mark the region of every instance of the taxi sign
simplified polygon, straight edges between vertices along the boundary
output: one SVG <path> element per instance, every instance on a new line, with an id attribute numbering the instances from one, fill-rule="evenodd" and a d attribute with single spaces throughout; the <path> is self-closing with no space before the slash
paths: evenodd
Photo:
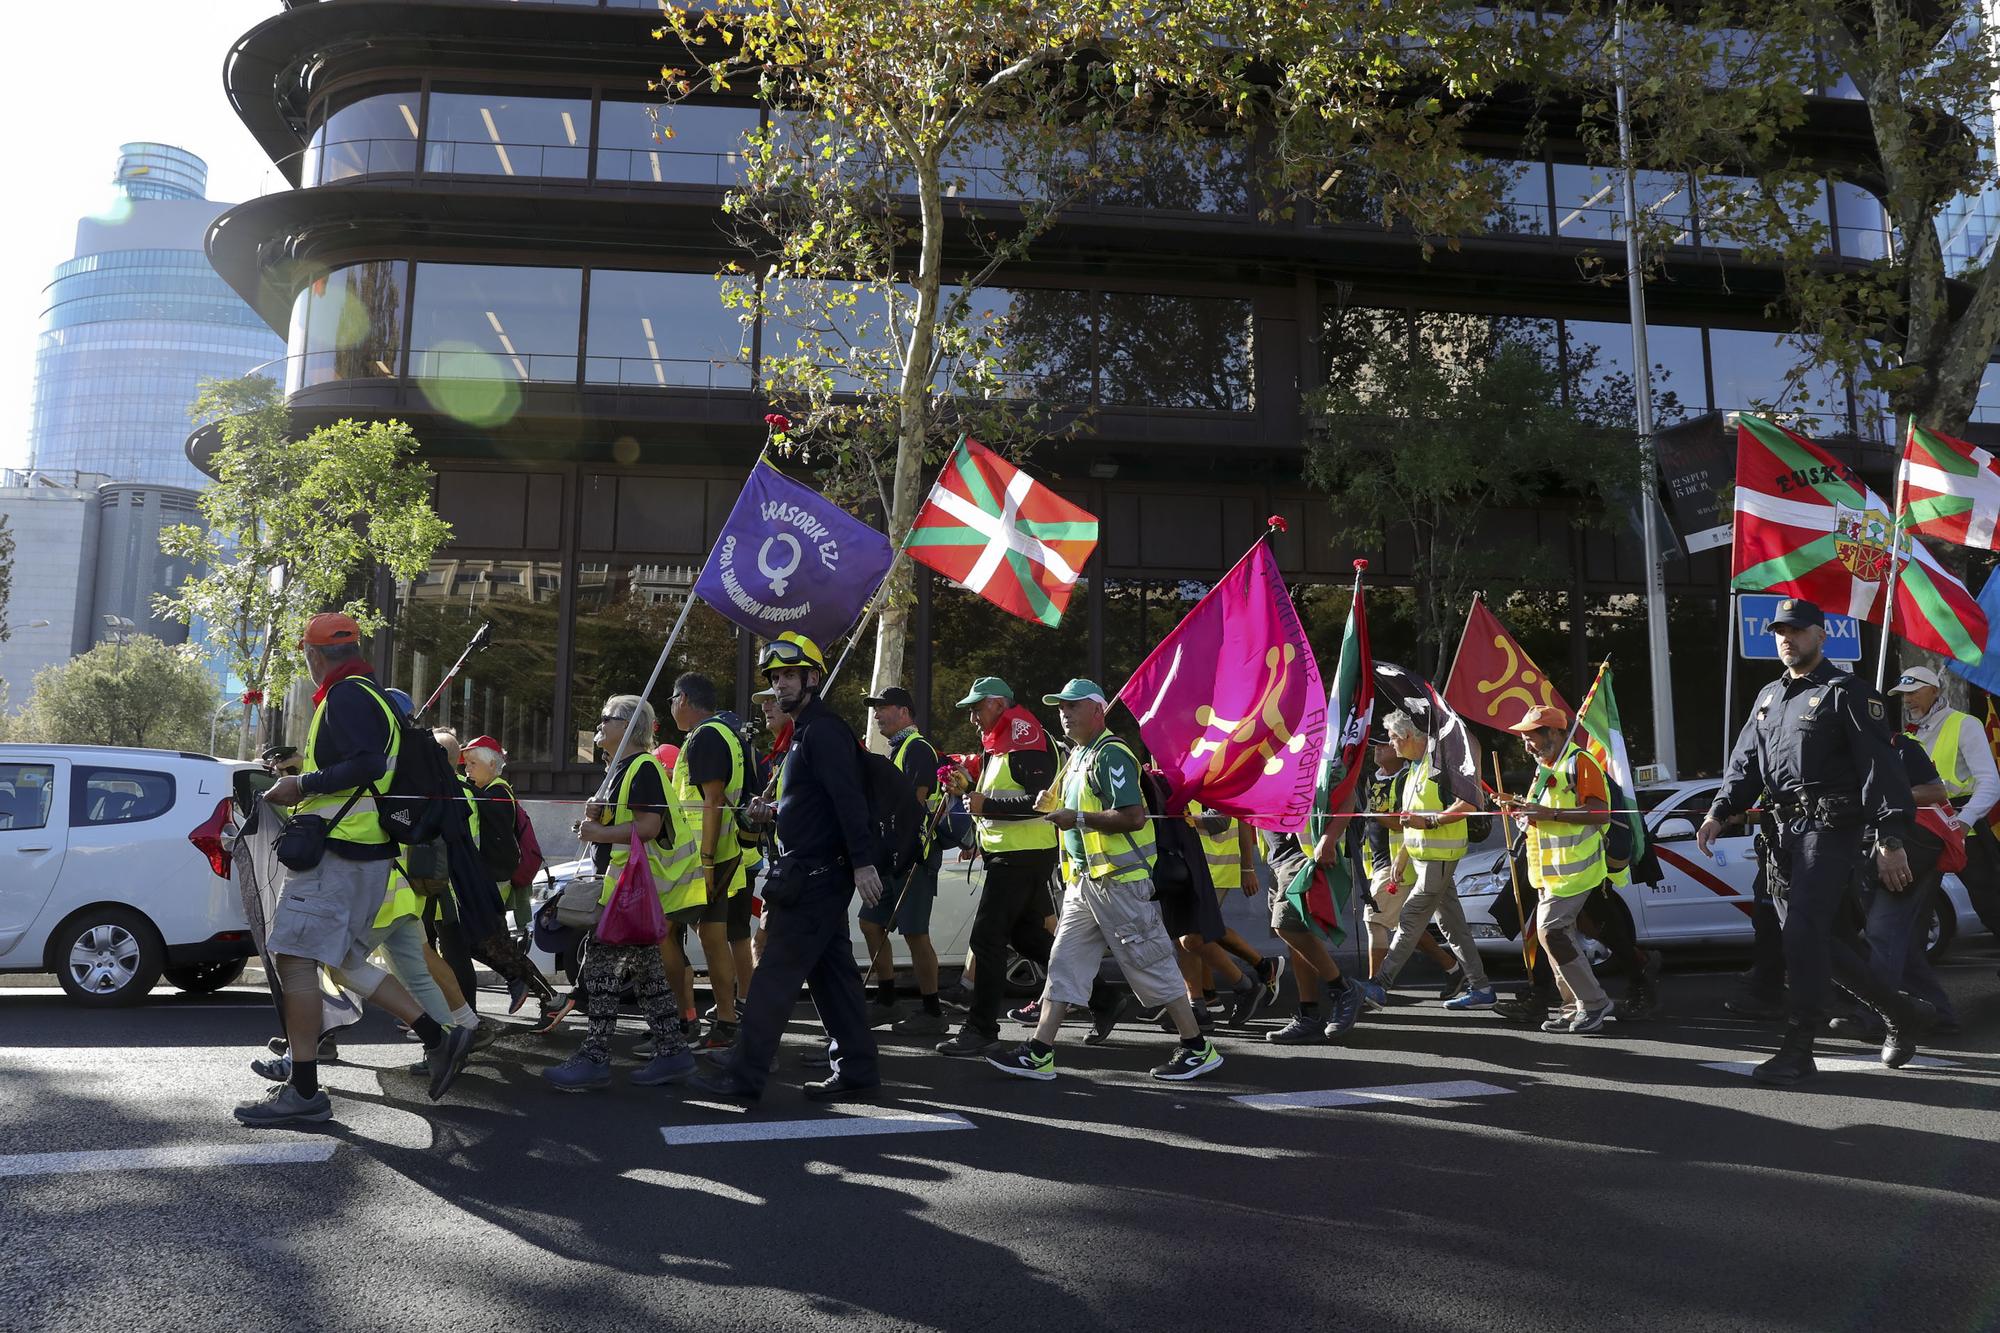
<path id="1" fill-rule="evenodd" d="M 1744 594 L 1738 596 L 1736 609 L 1740 654 L 1746 660 L 1778 660 L 1776 641 L 1770 631 L 1770 622 L 1778 613 L 1778 606 L 1786 597 L 1774 594 Z M 1853 617 L 1829 612 L 1825 613 L 1827 636 L 1823 654 L 1830 660 L 1845 663 L 1857 662 L 1861 656 L 1861 622 Z"/>

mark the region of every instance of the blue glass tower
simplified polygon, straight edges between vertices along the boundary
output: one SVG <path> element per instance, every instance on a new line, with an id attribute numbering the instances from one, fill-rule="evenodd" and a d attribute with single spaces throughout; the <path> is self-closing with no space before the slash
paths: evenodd
<path id="1" fill-rule="evenodd" d="M 205 200 L 207 166 L 199 156 L 165 144 L 123 144 L 115 180 L 121 195 L 108 213 L 79 221 L 75 257 L 59 266 L 48 289 L 38 350 L 29 446 L 32 470 L 100 472 L 115 480 L 199 488 L 206 479 L 184 459 L 188 410 L 203 378 L 237 376 L 283 354 L 283 342 L 215 272 L 202 247 L 207 228 L 227 206 Z"/>

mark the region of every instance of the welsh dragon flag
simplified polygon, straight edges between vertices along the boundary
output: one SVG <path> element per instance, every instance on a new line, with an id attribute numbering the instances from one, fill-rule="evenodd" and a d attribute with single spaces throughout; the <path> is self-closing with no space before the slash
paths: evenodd
<path id="1" fill-rule="evenodd" d="M 1885 599 L 1880 595 L 1891 565 L 1892 520 L 1889 509 L 1853 472 L 1804 438 L 1758 417 L 1740 417 L 1734 515 L 1732 588 L 1741 591 L 1777 591 L 1808 599 L 1831 611 L 1881 624 Z M 1987 634 L 1986 617 L 1965 585 L 1946 570 L 1923 543 L 1907 537 L 1895 596 L 1893 629 L 1917 646 L 1966 662 L 1979 662 Z"/>
<path id="2" fill-rule="evenodd" d="M 1353 599 L 1328 700 L 1327 727 L 1318 766 L 1313 808 L 1301 837 L 1309 853 L 1336 816 L 1351 809 L 1358 780 L 1365 770 L 1374 699 L 1374 674 L 1359 568 L 1364 562 L 1358 562 Z M 1352 876 L 1347 857 L 1341 855 L 1330 867 L 1317 867 L 1309 860 L 1287 888 L 1287 896 L 1309 922 L 1337 948 L 1346 941 L 1346 931 L 1341 923 L 1352 915 L 1353 891 Z"/>
<path id="3" fill-rule="evenodd" d="M 968 436 L 961 439 L 915 520 L 905 547 L 914 559 L 1017 616 L 1052 626 L 1058 625 L 1074 586 L 1098 539 L 1097 517 L 1067 501 Z"/>
<path id="4" fill-rule="evenodd" d="M 1907 531 L 1964 546 L 1986 550 L 2000 549 L 2000 536 L 1996 536 L 1996 522 L 2000 522 L 2000 462 L 1990 452 L 1964 441 L 1926 430 L 1912 423 L 1903 459 L 1903 511 L 1898 519 Z"/>

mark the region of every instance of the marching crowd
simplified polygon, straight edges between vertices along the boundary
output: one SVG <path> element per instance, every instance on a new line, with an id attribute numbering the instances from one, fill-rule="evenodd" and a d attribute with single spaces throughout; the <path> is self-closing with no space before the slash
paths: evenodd
<path id="1" fill-rule="evenodd" d="M 1355 818 L 1335 818 L 1317 840 L 1256 829 L 1176 797 L 1108 725 L 1105 690 L 1081 677 L 1040 699 L 1060 717 L 1060 742 L 1000 678 L 978 678 L 960 701 L 982 737 L 977 755 L 945 756 L 919 731 L 910 693 L 892 687 L 867 700 L 889 755 L 873 756 L 821 696 L 828 665 L 810 638 L 781 634 L 759 654 L 766 743 L 721 707 L 716 683 L 696 673 L 675 680 L 669 706 L 682 743 L 659 746 L 654 706 L 635 694 L 605 700 L 594 737 L 610 762 L 576 829 L 596 867 L 532 914 L 526 887 L 540 856 L 494 740 L 418 729 L 408 698 L 374 680 L 354 620 L 332 612 L 313 618 L 300 645 L 317 691 L 303 749 L 268 753 L 285 876 L 266 940 L 285 1033 L 253 1067 L 274 1086 L 235 1112 L 246 1126 L 322 1121 L 333 1114 L 317 1070 L 338 1048 L 322 1031 L 320 971 L 400 1020 L 425 1051 L 416 1065 L 435 1101 L 497 1030 L 476 1013 L 475 957 L 508 982 L 510 1013 L 539 998 L 544 1035 L 583 1015 L 581 1044 L 543 1075 L 555 1089 L 585 1092 L 611 1083 L 617 1015 L 629 989 L 650 1030 L 632 1084 L 685 1083 L 711 1099 L 757 1102 L 803 985 L 827 1034 L 805 1094 L 819 1100 L 864 1095 L 879 1084 L 878 1026 L 1020 1079 L 1053 1080 L 1069 1010 L 1088 1013 L 1087 1047 L 1129 1022 L 1155 1023 L 1176 1039 L 1152 1078 L 1196 1080 L 1223 1066 L 1216 1040 L 1274 1004 L 1290 969 L 1296 1010 L 1263 1039 L 1287 1045 L 1337 1041 L 1387 996 L 1417 951 L 1442 967 L 1447 1010 L 1488 1010 L 1579 1038 L 1658 1011 L 1661 958 L 1640 946 L 1614 891 L 1633 874 L 1606 778 L 1559 707 L 1536 707 L 1514 728 L 1538 772 L 1533 799 L 1499 798 L 1514 848 L 1530 988 L 1502 1001 L 1488 979 L 1454 884 L 1479 809 L 1443 780 L 1427 733 L 1401 710 L 1380 717 Z M 1936 678 L 1917 670 L 1896 684 L 1917 735 L 1892 738 L 1883 698 L 1823 659 L 1824 616 L 1793 599 L 1772 624 L 1786 673 L 1760 695 L 1697 843 L 1704 852 L 1730 823 L 1760 823 L 1759 955 L 1738 1011 L 1786 1020 L 1782 1047 L 1755 1075 L 1777 1085 L 1807 1077 L 1834 985 L 1860 1004 L 1835 1030 L 1881 1043 L 1884 1064 L 1906 1064 L 1925 1030 L 1956 1022 L 1913 934 L 1967 830 L 2000 793 L 2000 772 L 1936 699 Z M 1345 973 L 1298 889 L 1312 868 L 1358 864 L 1367 976 Z M 929 925 L 944 856 L 985 863 L 963 976 L 944 988 Z M 393 798 L 434 749 L 464 774 L 448 779 L 461 834 L 425 838 L 395 822 Z M 1234 893 L 1264 897 L 1283 955 L 1264 955 L 1223 920 L 1221 903 Z M 525 956 L 528 931 L 551 951 L 582 956 L 573 990 L 559 994 Z M 657 930 L 608 929 L 628 881 L 658 893 Z M 1038 1000 L 1006 1010 L 1010 954 L 1041 964 L 1047 981 Z M 905 940 L 919 999 L 906 1013 L 896 992 L 892 933 Z M 1615 1006 L 1593 969 L 1584 937 L 1594 939 L 1626 981 Z M 687 932 L 699 938 L 714 1005 L 698 1013 Z M 873 993 L 853 960 L 848 919 L 857 895 Z"/>

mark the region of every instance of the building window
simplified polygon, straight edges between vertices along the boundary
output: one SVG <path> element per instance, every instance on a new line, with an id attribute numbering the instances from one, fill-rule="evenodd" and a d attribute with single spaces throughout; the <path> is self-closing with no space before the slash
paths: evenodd
<path id="1" fill-rule="evenodd" d="M 591 103 L 588 98 L 534 97 L 486 93 L 433 91 L 429 100 L 424 169 L 432 173 L 584 179 L 588 168 Z"/>
<path id="2" fill-rule="evenodd" d="M 1500 176 L 1500 187 L 1494 210 L 1488 217 L 1488 229 L 1495 234 L 1544 235 L 1550 230 L 1550 200 L 1547 165 L 1541 161 L 1519 160 L 1488 163 Z"/>
<path id="3" fill-rule="evenodd" d="M 1005 351 L 1001 376 L 1013 391 L 1010 396 L 1040 400 L 1052 406 L 1087 406 L 1093 401 L 1093 348 L 1096 320 L 1094 293 L 1054 288 L 987 288 L 974 293 L 975 317 L 996 322 Z"/>
<path id="4" fill-rule="evenodd" d="M 745 171 L 744 135 L 758 127 L 760 116 L 755 108 L 688 104 L 663 109 L 656 104 L 606 100 L 601 104 L 597 169 L 597 179 L 640 183 L 685 184 L 725 187 L 740 184 Z"/>
<path id="5" fill-rule="evenodd" d="M 575 382 L 577 375 L 577 345 L 581 300 L 581 272 L 575 269 L 420 263 L 416 267 L 412 318 L 410 375 L 415 378 Z"/>
<path id="6" fill-rule="evenodd" d="M 648 677 L 699 571 L 698 563 L 649 564 L 579 564 L 576 584 L 570 703 L 572 730 L 567 761 L 600 766 L 607 756 L 593 754 L 593 733 L 603 703 L 612 695 L 636 691 Z M 738 660 L 738 627 L 699 601 L 688 615 L 675 649 L 650 698 L 660 722 L 654 744 L 680 739 L 667 711 L 674 678 L 683 672 L 698 671 L 713 679 L 724 702 L 733 700 Z"/>
<path id="7" fill-rule="evenodd" d="M 1834 370 L 1815 367 L 1802 348 L 1784 334 L 1715 328 L 1708 331 L 1713 362 L 1716 410 L 1774 413 L 1784 418 L 1786 425 L 1807 434 L 1851 429 L 1846 381 Z M 1806 366 L 1809 372 L 1796 390 L 1788 386 L 1785 379 L 1795 366 Z"/>
<path id="8" fill-rule="evenodd" d="M 286 391 L 332 381 L 392 377 L 398 373 L 407 266 L 404 261 L 370 261 L 335 269 L 301 291 L 295 298 L 288 347 Z"/>
<path id="9" fill-rule="evenodd" d="M 375 173 L 415 173 L 419 137 L 420 92 L 413 88 L 371 94 L 335 108 L 313 136 L 300 178 L 310 184 L 326 184 Z"/>
<path id="10" fill-rule="evenodd" d="M 560 567 L 539 562 L 438 559 L 422 577 L 399 588 L 391 677 L 422 704 L 483 622 L 494 623 L 490 648 L 472 657 L 429 716 L 436 725 L 452 728 L 464 740 L 487 734 L 500 741 L 510 763 L 549 764 L 559 759 L 554 735 L 555 655 L 560 631 Z"/>
<path id="11" fill-rule="evenodd" d="M 751 387 L 748 334 L 736 311 L 722 305 L 720 283 L 710 274 L 593 270 L 590 292 L 585 379 L 593 383 L 662 387 L 673 386 L 744 389 Z"/>
<path id="12" fill-rule="evenodd" d="M 1061 735 L 1054 709 L 1039 704 L 1040 695 L 1057 690 L 1068 677 L 1090 676 L 1090 580 L 1078 581 L 1060 625 L 1051 628 L 1019 618 L 940 577 L 932 577 L 929 647 L 931 664 L 929 735 L 941 753 L 978 753 L 981 741 L 965 710 L 955 707 L 975 679 L 995 675 L 1015 689 L 1017 701 L 1041 717 L 1053 734 Z M 1116 676 L 1103 682 L 1114 689 L 1125 677 Z"/>
<path id="13" fill-rule="evenodd" d="M 1095 149 L 1097 160 L 1107 171 L 1108 183 L 1096 190 L 1096 201 L 1100 206 L 1219 215 L 1246 215 L 1252 210 L 1248 156 L 1241 142 L 1220 140 L 1189 146 L 1137 134 L 1107 133 L 1099 136 Z"/>
<path id="14" fill-rule="evenodd" d="M 1627 322 L 1565 321 L 1568 386 L 1572 405 L 1580 415 L 1608 427 L 1627 429 L 1636 427 L 1635 384 L 1632 373 L 1631 327 Z M 1655 422 L 1665 426 L 1708 409 L 1701 329 L 1647 322 L 1648 357 L 1653 366 L 1652 387 Z"/>
<path id="15" fill-rule="evenodd" d="M 1106 405 L 1240 412 L 1252 409 L 1252 309 L 1250 301 L 1107 291 L 1101 304 L 1099 402 Z"/>
<path id="16" fill-rule="evenodd" d="M 1556 163 L 1553 168 L 1554 199 L 1557 233 L 1565 238 L 1610 240 L 1623 238 L 1623 184 L 1617 171 L 1574 164 Z M 1672 244 L 1693 243 L 1691 201 L 1687 177 L 1671 173 L 1641 171 L 1635 174 L 1638 208 L 1657 224 L 1670 227 Z"/>

